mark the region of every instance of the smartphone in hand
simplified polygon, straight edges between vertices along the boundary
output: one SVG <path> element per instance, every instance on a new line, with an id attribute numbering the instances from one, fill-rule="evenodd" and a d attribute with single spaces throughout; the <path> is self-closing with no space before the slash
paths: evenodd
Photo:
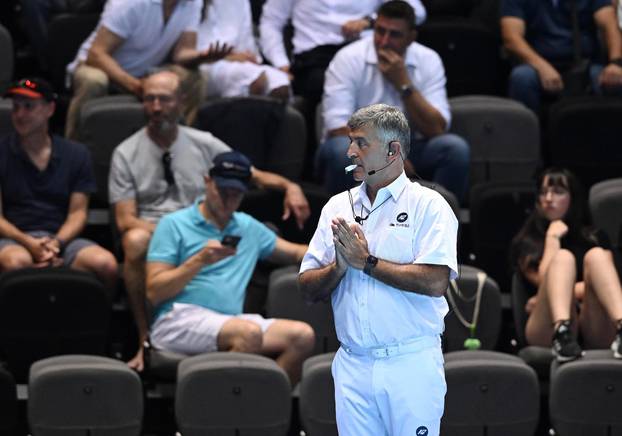
<path id="1" fill-rule="evenodd" d="M 241 239 L 241 236 L 233 235 L 225 235 L 222 239 L 221 243 L 223 246 L 227 246 L 235 249 Z"/>

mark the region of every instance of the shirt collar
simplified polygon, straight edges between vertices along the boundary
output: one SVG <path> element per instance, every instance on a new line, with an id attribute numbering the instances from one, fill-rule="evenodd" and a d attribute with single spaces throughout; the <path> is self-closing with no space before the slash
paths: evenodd
<path id="1" fill-rule="evenodd" d="M 29 157 L 21 146 L 18 136 L 15 132 L 10 134 L 10 142 L 9 147 L 11 151 L 14 155 L 22 158 L 29 162 L 31 162 Z M 50 162 L 57 162 L 60 157 L 57 144 L 56 143 L 56 138 L 52 135 L 50 135 L 51 145 L 51 151 Z"/>
<path id="2" fill-rule="evenodd" d="M 206 219 L 204 215 L 201 212 L 199 205 L 206 200 L 203 198 L 197 198 L 192 206 L 192 210 L 191 219 L 193 223 L 198 226 L 210 226 L 216 228 L 214 223 Z M 223 230 L 224 231 L 232 226 L 237 225 L 237 213 L 234 212 L 231 218 Z"/>
<path id="3" fill-rule="evenodd" d="M 402 173 L 392 182 L 388 185 L 380 189 L 377 194 L 375 200 L 377 204 L 380 204 L 379 201 L 385 201 L 389 196 L 393 197 L 393 201 L 396 202 L 405 188 L 408 180 L 403 170 Z M 361 200 L 365 199 L 369 202 L 366 190 L 366 183 L 364 182 L 360 185 L 358 193 Z"/>
<path id="4" fill-rule="evenodd" d="M 378 58 L 376 50 L 373 41 L 373 36 L 368 38 L 367 49 L 365 55 L 365 61 L 370 64 L 377 65 L 378 63 Z M 407 66 L 412 67 L 416 67 L 416 59 L 415 46 L 416 42 L 412 42 L 408 47 L 405 54 L 405 62 Z"/>

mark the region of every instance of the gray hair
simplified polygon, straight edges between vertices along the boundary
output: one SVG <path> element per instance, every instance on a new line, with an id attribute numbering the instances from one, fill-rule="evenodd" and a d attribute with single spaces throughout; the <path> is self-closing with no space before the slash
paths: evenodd
<path id="1" fill-rule="evenodd" d="M 391 142 L 399 142 L 401 146 L 400 149 L 403 159 L 407 159 L 410 148 L 410 128 L 406 118 L 402 111 L 398 108 L 384 104 L 375 104 L 358 109 L 348 120 L 348 127 L 352 130 L 360 129 L 364 127 L 370 128 L 378 140 L 383 144 L 388 147 Z"/>

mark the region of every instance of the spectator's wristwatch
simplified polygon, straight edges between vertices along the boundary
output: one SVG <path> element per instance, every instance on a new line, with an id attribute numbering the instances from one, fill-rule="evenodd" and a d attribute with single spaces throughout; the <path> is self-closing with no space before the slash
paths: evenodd
<path id="1" fill-rule="evenodd" d="M 378 258 L 370 254 L 371 255 L 368 255 L 366 259 L 365 264 L 363 271 L 366 274 L 371 276 L 371 271 L 372 273 L 373 268 L 375 268 L 378 262 Z"/>
<path id="2" fill-rule="evenodd" d="M 405 84 L 400 87 L 400 94 L 402 98 L 406 98 L 410 96 L 414 91 L 415 89 L 413 85 L 409 83 Z"/>
<path id="3" fill-rule="evenodd" d="M 614 64 L 618 66 L 622 67 L 622 57 L 617 57 L 619 58 L 614 58 L 609 61 L 610 64 Z"/>

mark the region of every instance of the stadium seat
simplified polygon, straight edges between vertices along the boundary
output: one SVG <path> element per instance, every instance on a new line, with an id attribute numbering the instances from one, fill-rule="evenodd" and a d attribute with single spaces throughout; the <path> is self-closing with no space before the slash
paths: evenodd
<path id="1" fill-rule="evenodd" d="M 603 230 L 607 235 L 612 245 L 618 249 L 622 248 L 622 178 L 616 178 L 607 180 L 594 184 L 589 191 L 589 207 L 594 226 L 598 229 Z"/>
<path id="2" fill-rule="evenodd" d="M 441 423 L 441 433 L 445 436 L 526 436 L 533 435 L 537 426 L 539 411 L 539 391 L 538 382 L 535 372 L 520 359 L 515 356 L 492 351 L 457 351 L 445 354 L 445 371 L 447 386 L 447 394 L 445 400 L 445 411 Z"/>
<path id="3" fill-rule="evenodd" d="M 108 176 L 112 154 L 114 150 L 121 142 L 146 125 L 146 119 L 142 105 L 133 95 L 115 95 L 102 97 L 90 100 L 85 103 L 81 111 L 77 139 L 89 147 L 92 157 L 97 186 L 97 193 L 92 196 L 92 207 L 98 207 L 108 209 Z"/>
<path id="4" fill-rule="evenodd" d="M 491 182 L 481 183 L 471 188 L 470 203 L 470 221 L 472 248 L 475 256 L 474 264 L 488 273 L 498 284 L 501 292 L 509 292 L 511 284 L 511 279 L 508 250 L 512 239 L 522 226 L 535 204 L 535 193 L 534 182 Z"/>
<path id="5" fill-rule="evenodd" d="M 538 120 L 534 113 L 521 104 L 506 98 L 490 96 L 461 96 L 450 99 L 452 118 L 450 131 L 462 137 L 469 143 L 471 152 L 470 177 L 470 187 L 489 181 L 532 181 L 540 162 L 540 132 Z"/>
<path id="6" fill-rule="evenodd" d="M 335 353 L 325 353 L 308 358 L 304 363 L 299 393 L 299 414 L 304 431 L 307 436 L 338 436 L 336 423 L 334 390 L 334 382 L 332 377 L 331 368 Z"/>
<path id="7" fill-rule="evenodd" d="M 263 356 L 245 353 L 223 352 L 215 352 L 195 356 L 184 360 L 179 364 L 175 400 L 175 414 L 180 432 L 185 436 L 241 435 L 252 436 L 286 436 L 289 427 L 291 408 L 291 387 L 287 375 L 273 360 Z"/>
<path id="8" fill-rule="evenodd" d="M 204 103 L 200 109 L 194 127 L 210 132 L 233 148 L 247 155 L 255 167 L 282 175 L 293 180 L 299 180 L 303 172 L 306 143 L 306 128 L 304 118 L 298 111 L 291 106 L 274 99 L 266 97 L 234 97 L 210 100 Z"/>
<path id="9" fill-rule="evenodd" d="M 18 411 L 17 395 L 16 386 L 13 376 L 7 371 L 4 368 L 0 367 L 0 435 L 15 436 L 16 432 Z"/>
<path id="10" fill-rule="evenodd" d="M 481 24 L 461 19 L 439 19 L 426 21 L 419 29 L 417 41 L 423 45 L 432 49 L 438 53 L 443 62 L 447 79 L 446 89 L 449 97 L 474 94 L 498 95 L 500 91 L 500 40 L 494 33 Z"/>
<path id="11" fill-rule="evenodd" d="M 551 366 L 551 379 L 549 403 L 550 418 L 557 435 L 564 436 L 600 435 L 617 436 L 622 435 L 622 415 L 619 408 L 622 403 L 622 361 L 612 358 L 611 350 L 588 350 L 583 358 L 560 365 L 555 361 Z"/>
<path id="12" fill-rule="evenodd" d="M 48 24 L 48 29 L 47 60 L 51 82 L 58 91 L 66 89 L 66 66 L 74 60 L 80 46 L 87 38 L 96 26 L 99 20 L 99 14 L 95 13 L 61 13 L 52 16 Z"/>
<path id="13" fill-rule="evenodd" d="M 0 96 L 3 93 L 13 78 L 14 59 L 13 41 L 10 32 L 0 23 L 0 58 L 2 61 L 0 64 Z"/>
<path id="14" fill-rule="evenodd" d="M 13 131 L 12 123 L 11 119 L 12 103 L 10 99 L 6 99 L 0 98 L 0 139 Z"/>
<path id="15" fill-rule="evenodd" d="M 65 268 L 28 268 L 5 273 L 0 278 L 0 358 L 6 362 L 7 366 L 18 382 L 22 383 L 26 379 L 30 365 L 35 361 L 46 357 L 63 354 L 85 354 L 102 355 L 106 353 L 109 327 L 110 307 L 109 297 L 102 283 L 93 275 Z"/>
<path id="16" fill-rule="evenodd" d="M 275 269 L 270 276 L 267 301 L 266 302 L 266 313 L 267 317 L 282 318 L 303 321 L 312 326 L 316 336 L 316 344 L 312 354 L 318 354 L 335 351 L 340 347 L 335 330 L 331 302 L 320 302 L 310 305 L 304 301 L 298 285 L 298 266 Z"/>
<path id="17" fill-rule="evenodd" d="M 501 328 L 501 295 L 497 283 L 480 269 L 466 265 L 459 265 L 460 276 L 455 282 L 456 288 L 451 285 L 447 288 L 446 296 L 451 311 L 445 316 L 445 331 L 443 335 L 443 352 L 457 351 L 466 349 L 466 341 L 472 337 L 478 340 L 482 350 L 491 350 L 495 348 Z M 472 336 L 470 330 L 462 322 L 470 323 L 476 322 L 475 332 Z M 478 291 L 481 281 L 481 296 L 478 302 Z M 477 316 L 477 321 L 473 318 Z"/>
<path id="18" fill-rule="evenodd" d="M 581 181 L 586 189 L 590 188 L 592 184 L 611 178 L 618 177 L 622 174 L 622 148 L 619 141 L 622 136 L 622 99 L 588 96 L 561 100 L 550 107 L 548 123 L 548 144 L 551 164 L 556 166 L 570 169 Z"/>
<path id="19" fill-rule="evenodd" d="M 34 363 L 31 368 L 29 378 L 28 420 L 33 436 L 78 436 L 87 435 L 110 436 L 136 436 L 140 434 L 143 412 L 143 393 L 140 377 L 123 362 L 99 356 L 70 355 L 47 358 Z"/>

